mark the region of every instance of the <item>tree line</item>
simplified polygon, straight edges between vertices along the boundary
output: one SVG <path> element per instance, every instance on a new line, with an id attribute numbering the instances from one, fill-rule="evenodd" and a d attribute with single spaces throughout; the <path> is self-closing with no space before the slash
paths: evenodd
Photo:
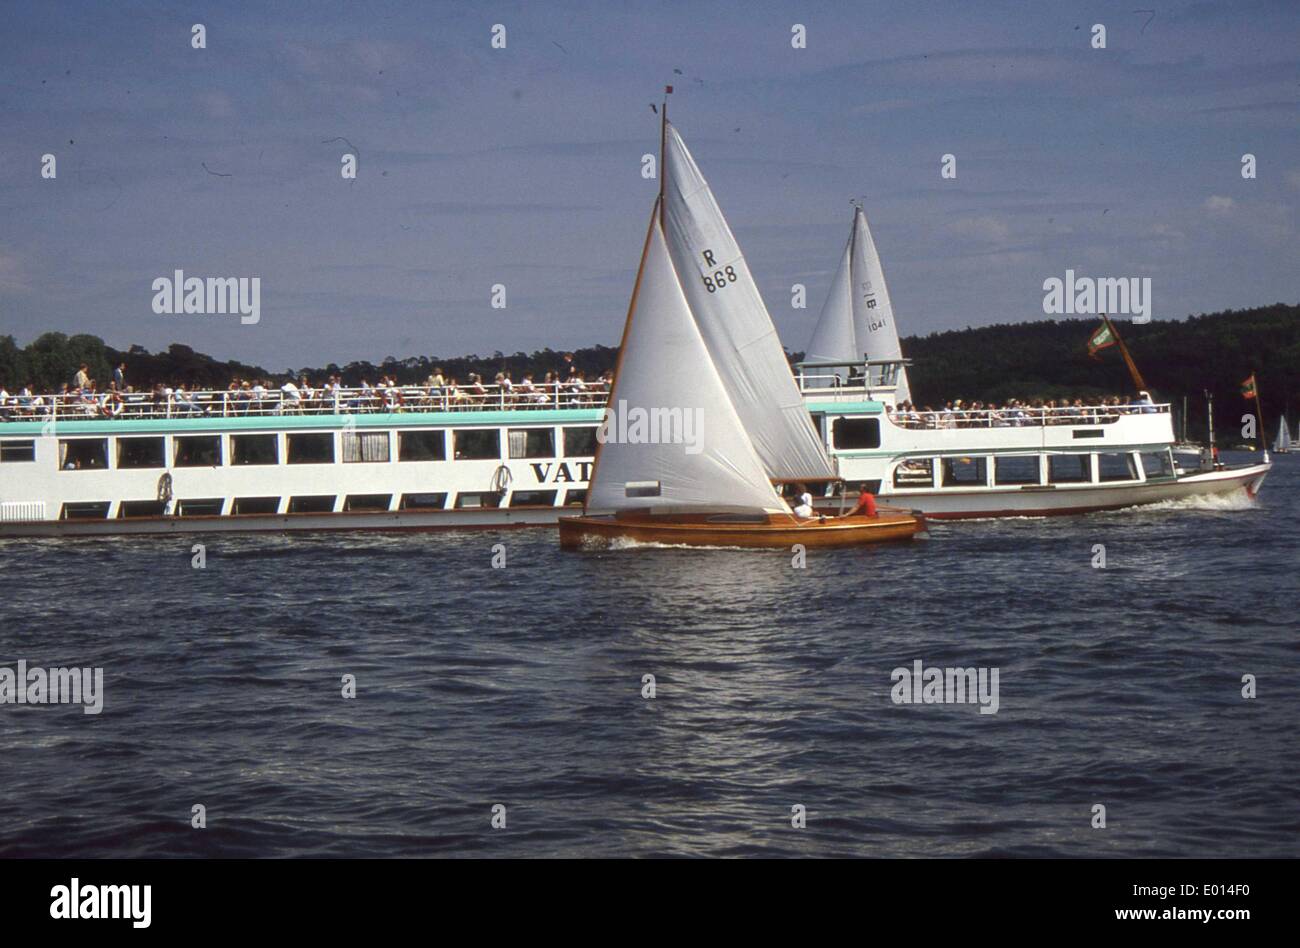
<path id="1" fill-rule="evenodd" d="M 1254 408 L 1240 397 L 1241 383 L 1253 372 L 1258 382 L 1270 437 L 1283 411 L 1294 426 L 1300 406 L 1300 305 L 1276 305 L 1139 324 L 1115 322 L 1156 401 L 1172 401 L 1180 410 L 1183 397 L 1188 396 L 1188 429 L 1192 437 L 1203 437 L 1206 424 L 1204 391 L 1214 393 L 1217 427 L 1225 433 L 1240 429 L 1242 414 Z M 566 376 L 570 368 L 564 352 L 548 349 L 510 355 L 416 356 L 272 371 L 237 361 L 220 361 L 180 343 L 154 353 L 137 344 L 121 352 L 94 335 L 50 332 L 19 348 L 12 336 L 0 336 L 0 384 L 13 393 L 24 385 L 48 392 L 72 381 L 81 362 L 104 389 L 116 365 L 125 363 L 127 381 L 138 390 L 179 382 L 196 389 L 224 389 L 233 378 L 283 381 L 305 375 L 315 384 L 334 374 L 350 387 L 386 375 L 406 385 L 422 382 L 436 367 L 463 382 L 473 372 L 488 382 L 500 371 L 517 380 L 529 372 L 539 382 L 549 370 Z M 1086 343 L 1100 322 L 1095 317 L 993 325 L 904 338 L 902 351 L 914 362 L 909 372 L 914 404 L 938 406 L 953 398 L 1001 403 L 1007 400 L 1135 394 L 1133 383 L 1116 347 L 1102 350 L 1095 359 L 1088 357 Z M 598 345 L 571 351 L 572 364 L 589 379 L 616 365 L 617 348 Z M 804 354 L 790 351 L 792 363 Z"/>

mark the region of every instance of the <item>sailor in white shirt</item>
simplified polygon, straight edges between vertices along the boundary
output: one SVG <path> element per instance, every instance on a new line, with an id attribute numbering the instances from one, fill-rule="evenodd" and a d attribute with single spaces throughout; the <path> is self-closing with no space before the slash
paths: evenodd
<path id="1" fill-rule="evenodd" d="M 797 504 L 793 510 L 795 516 L 804 519 L 811 519 L 814 515 L 814 510 L 812 504 L 812 495 L 802 483 L 796 486 L 796 494 Z"/>

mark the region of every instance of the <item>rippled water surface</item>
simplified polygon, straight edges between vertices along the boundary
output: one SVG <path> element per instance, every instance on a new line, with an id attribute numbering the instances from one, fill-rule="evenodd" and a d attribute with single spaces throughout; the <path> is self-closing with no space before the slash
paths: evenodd
<path id="1" fill-rule="evenodd" d="M 104 667 L 105 706 L 97 717 L 70 706 L 0 706 L 0 854 L 110 856 L 843 854 L 848 855 L 1300 855 L 1300 747 L 1296 735 L 1300 706 L 1300 456 L 1280 457 L 1257 505 L 1192 502 L 1077 518 L 934 525 L 929 537 L 907 545 L 809 553 L 806 569 L 792 569 L 790 553 L 653 549 L 561 554 L 549 530 L 448 534 L 207 537 L 207 568 L 191 568 L 191 537 L 0 541 L 0 663 Z M 928 665 L 998 667 L 1000 707 L 893 704 L 891 671 L 918 658 Z M 1242 675 L 1258 676 L 1258 698 L 1242 699 Z M 192 805 L 206 806 L 207 829 L 190 828 Z M 343 699 L 341 676 L 356 675 L 357 698 Z M 807 828 L 791 828 L 793 805 L 807 807 Z M 1093 805 L 1106 806 L 1107 828 L 1091 828 Z M 496 803 L 506 806 L 506 828 L 489 825 Z M 493 545 L 504 544 L 507 568 L 493 569 Z M 641 697 L 645 674 L 656 676 L 656 698 Z M 1104 544 L 1107 568 L 1093 569 L 1094 544 Z"/>

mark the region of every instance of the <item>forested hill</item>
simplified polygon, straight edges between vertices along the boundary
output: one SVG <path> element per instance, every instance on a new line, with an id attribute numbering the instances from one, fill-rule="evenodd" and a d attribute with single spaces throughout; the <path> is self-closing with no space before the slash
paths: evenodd
<path id="1" fill-rule="evenodd" d="M 1133 384 L 1117 347 L 1101 350 L 1094 361 L 1087 353 L 1087 341 L 1101 321 L 1096 317 L 989 326 L 904 339 L 904 354 L 915 362 L 910 374 L 916 404 L 932 403 L 956 397 L 1001 401 L 1005 399 L 1097 394 L 1133 394 Z M 1300 408 L 1300 306 L 1277 304 L 1267 307 L 1138 324 L 1119 319 L 1113 321 L 1155 397 L 1164 400 L 1180 400 L 1184 394 L 1199 398 L 1207 388 L 1219 399 L 1240 399 L 1240 383 L 1255 371 L 1267 415 L 1284 407 Z"/>
<path id="2" fill-rule="evenodd" d="M 1285 411 L 1294 425 L 1300 406 L 1300 305 L 1278 305 L 1137 325 L 1120 320 L 1116 324 L 1155 398 L 1178 403 L 1189 395 L 1190 428 L 1194 435 L 1204 428 L 1204 390 L 1210 389 L 1216 397 L 1216 422 L 1236 428 L 1247 406 L 1240 396 L 1240 383 L 1255 371 L 1271 436 L 1279 413 Z M 914 363 L 910 372 L 914 402 L 921 406 L 958 398 L 1000 402 L 1013 398 L 1131 394 L 1134 388 L 1116 347 L 1105 349 L 1095 361 L 1087 356 L 1086 343 L 1099 322 L 1095 317 L 1070 320 L 1043 320 L 938 333 L 903 339 L 903 351 Z M 137 346 L 118 352 L 95 336 L 48 333 L 21 349 L 10 336 L 0 337 L 0 383 L 12 392 L 25 383 L 48 391 L 70 381 L 83 360 L 102 386 L 111 376 L 111 366 L 125 361 L 129 383 L 141 390 L 160 382 L 181 382 L 200 388 L 225 388 L 232 378 L 284 380 L 291 372 L 217 360 L 177 343 L 156 354 Z M 331 374 L 340 374 L 346 384 L 373 383 L 384 373 L 404 382 L 422 381 L 435 366 L 463 381 L 470 372 L 479 372 L 488 383 L 499 370 L 517 379 L 527 370 L 540 381 L 547 371 L 564 370 L 562 353 L 547 349 L 528 354 L 449 357 L 421 356 L 292 369 L 318 383 Z M 575 365 L 590 377 L 614 366 L 616 348 L 596 346 L 573 351 Z"/>

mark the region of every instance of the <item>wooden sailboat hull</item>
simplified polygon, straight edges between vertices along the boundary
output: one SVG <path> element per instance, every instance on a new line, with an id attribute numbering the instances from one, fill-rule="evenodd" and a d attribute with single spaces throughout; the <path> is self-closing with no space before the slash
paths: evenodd
<path id="1" fill-rule="evenodd" d="M 616 542 L 717 547 L 767 548 L 790 548 L 798 543 L 806 547 L 845 547 L 911 539 L 924 525 L 923 518 L 909 513 L 888 512 L 876 516 L 831 517 L 801 521 L 792 517 L 775 515 L 763 520 L 752 520 L 716 515 L 674 516 L 649 514 L 561 518 L 559 522 L 560 544 L 565 550 L 607 546 Z"/>

